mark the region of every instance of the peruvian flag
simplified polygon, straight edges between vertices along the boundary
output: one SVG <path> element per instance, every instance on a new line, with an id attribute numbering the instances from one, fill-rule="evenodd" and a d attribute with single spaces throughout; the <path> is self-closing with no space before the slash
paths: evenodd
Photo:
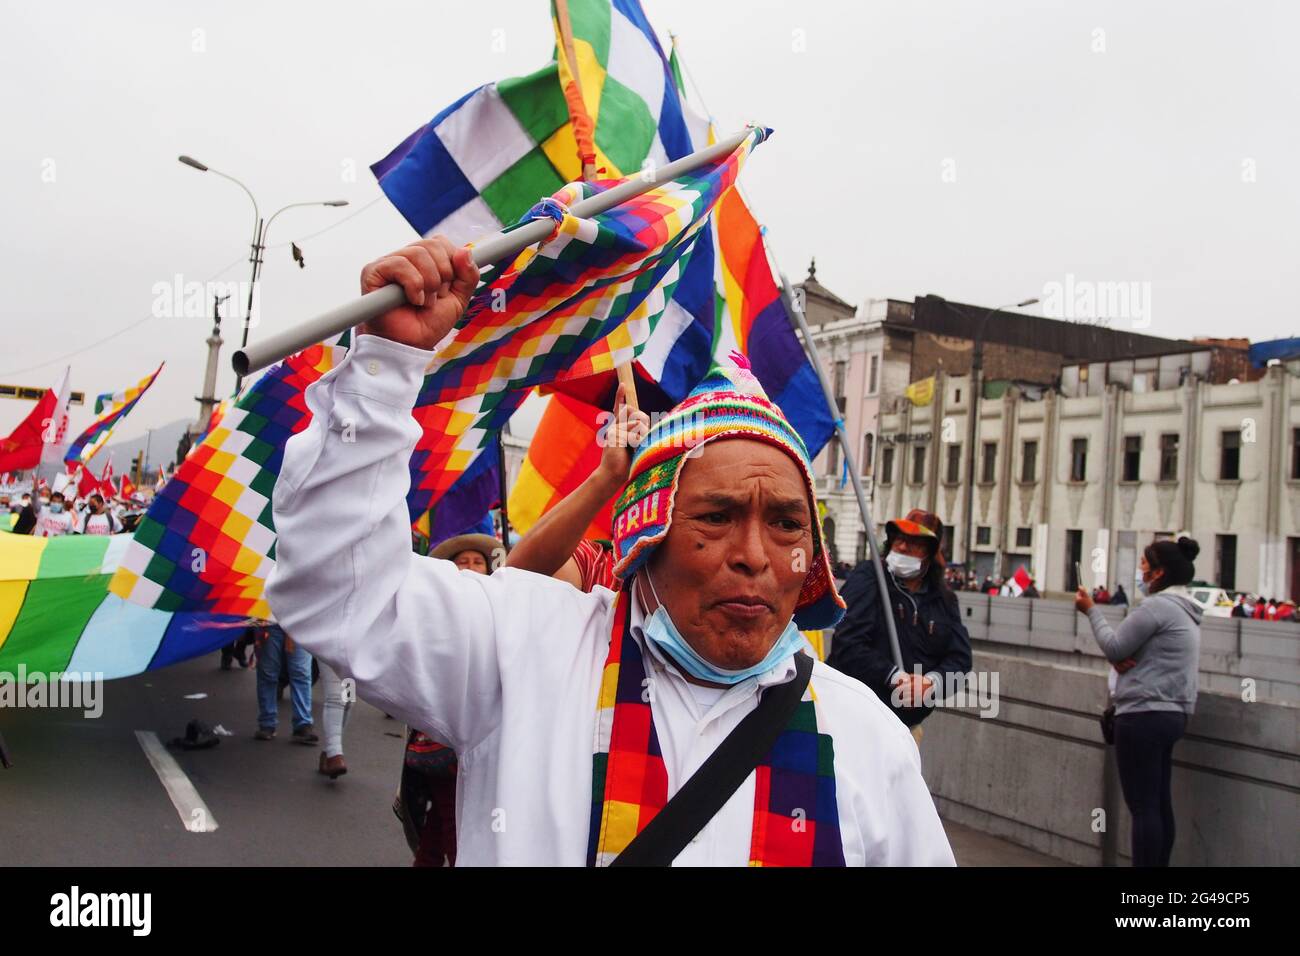
<path id="1" fill-rule="evenodd" d="M 1007 582 L 1007 586 L 1013 596 L 1019 597 L 1032 583 L 1032 579 L 1022 564 Z"/>
<path id="2" fill-rule="evenodd" d="M 168 480 L 163 465 L 159 465 L 155 487 L 161 487 Z"/>
<path id="3" fill-rule="evenodd" d="M 101 473 L 99 480 L 99 492 L 106 498 L 111 498 L 115 496 L 116 490 L 113 483 L 114 479 L 114 474 L 112 466 L 112 458 L 110 454 L 109 459 Z"/>
<path id="4" fill-rule="evenodd" d="M 136 492 L 136 487 L 132 484 L 125 472 L 120 478 L 119 495 L 120 499 L 129 500 Z"/>
<path id="5" fill-rule="evenodd" d="M 70 366 L 68 367 L 55 387 L 47 390 L 29 414 L 10 435 L 0 440 L 0 470 L 20 470 L 33 469 L 42 463 L 60 461 L 59 448 L 65 440 L 67 432 Z"/>

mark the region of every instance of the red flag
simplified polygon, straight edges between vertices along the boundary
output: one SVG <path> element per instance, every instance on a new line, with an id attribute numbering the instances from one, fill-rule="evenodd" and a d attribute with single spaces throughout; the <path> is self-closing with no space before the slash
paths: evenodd
<path id="1" fill-rule="evenodd" d="M 86 468 L 79 466 L 75 477 L 78 497 L 85 498 L 99 490 L 99 482 L 91 472 Z"/>
<path id="2" fill-rule="evenodd" d="M 136 487 L 132 484 L 125 472 L 120 478 L 119 489 L 119 497 L 125 500 L 129 500 L 136 492 Z"/>
<path id="3" fill-rule="evenodd" d="M 100 476 L 99 481 L 99 492 L 106 498 L 111 498 L 115 496 L 116 490 L 113 483 L 114 477 L 112 465 L 111 454 Z"/>
<path id="4" fill-rule="evenodd" d="M 29 414 L 10 435 L 0 440 L 0 470 L 23 470 L 36 468 L 44 460 L 57 460 L 57 453 L 44 453 L 47 446 L 56 447 L 64 438 L 66 430 L 69 370 L 65 370 L 63 376 L 55 387 L 46 391 Z M 51 459 L 49 454 L 56 454 L 55 458 Z"/>

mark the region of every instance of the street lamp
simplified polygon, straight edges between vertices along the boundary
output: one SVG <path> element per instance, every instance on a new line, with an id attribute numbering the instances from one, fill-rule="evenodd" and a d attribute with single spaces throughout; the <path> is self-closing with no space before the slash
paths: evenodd
<path id="1" fill-rule="evenodd" d="M 239 180 L 186 155 L 182 155 L 177 158 L 183 164 L 201 172 L 209 172 L 235 183 L 247 194 L 254 207 L 254 227 L 250 250 L 251 278 L 246 312 L 241 341 L 241 348 L 247 346 L 254 302 L 254 294 L 260 274 L 270 223 L 281 213 L 288 209 L 304 206 L 317 206 L 340 207 L 348 205 L 348 200 L 343 199 L 335 200 L 291 203 L 278 209 L 263 223 L 257 202 L 250 190 Z M 242 385 L 243 376 L 237 375 L 235 391 L 236 395 Z"/>
<path id="2" fill-rule="evenodd" d="M 987 309 L 978 323 L 973 345 L 970 388 L 970 411 L 968 417 L 967 439 L 968 457 L 967 478 L 964 499 L 964 555 L 967 574 L 973 570 L 973 556 L 974 544 L 972 536 L 973 520 L 973 494 L 976 464 L 976 449 L 979 409 L 983 388 L 982 371 L 984 335 L 988 320 L 994 313 L 1011 308 L 1021 308 L 1040 302 L 1036 296 L 1014 303 Z"/>

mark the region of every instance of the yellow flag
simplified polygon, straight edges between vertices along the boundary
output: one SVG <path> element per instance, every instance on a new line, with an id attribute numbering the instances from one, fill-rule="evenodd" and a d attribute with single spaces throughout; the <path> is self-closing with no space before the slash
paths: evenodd
<path id="1" fill-rule="evenodd" d="M 927 406 L 934 400 L 935 377 L 931 376 L 908 385 L 904 392 L 905 396 L 916 406 Z"/>

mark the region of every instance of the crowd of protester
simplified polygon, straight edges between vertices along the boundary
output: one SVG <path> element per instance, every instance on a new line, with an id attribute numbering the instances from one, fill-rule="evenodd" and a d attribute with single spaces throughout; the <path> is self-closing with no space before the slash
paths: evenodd
<path id="1" fill-rule="evenodd" d="M 0 519 L 4 524 L 1 530 L 16 534 L 49 538 L 75 534 L 88 535 L 110 535 L 133 532 L 145 509 L 143 500 L 137 497 L 125 499 L 116 496 L 108 497 L 96 492 L 83 496 L 50 490 L 42 486 L 36 492 L 0 493 Z"/>

